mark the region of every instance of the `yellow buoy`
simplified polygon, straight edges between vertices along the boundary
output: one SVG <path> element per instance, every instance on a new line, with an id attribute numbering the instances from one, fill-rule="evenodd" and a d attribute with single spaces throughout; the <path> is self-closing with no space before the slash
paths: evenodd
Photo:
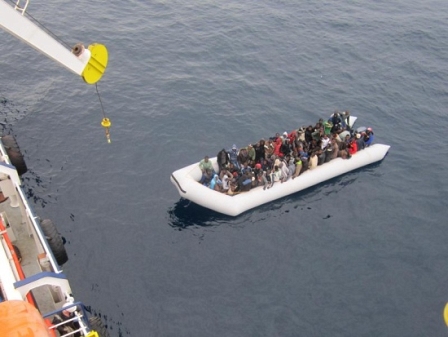
<path id="1" fill-rule="evenodd" d="M 103 118 L 101 123 L 102 127 L 104 127 L 105 128 L 106 136 L 108 143 L 111 143 L 110 137 L 110 133 L 109 130 L 111 126 L 111 123 L 109 118 Z"/>

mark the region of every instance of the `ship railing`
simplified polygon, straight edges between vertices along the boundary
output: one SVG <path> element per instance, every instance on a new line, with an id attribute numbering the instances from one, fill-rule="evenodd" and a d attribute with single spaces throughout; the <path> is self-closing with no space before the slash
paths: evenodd
<path id="1" fill-rule="evenodd" d="M 38 239 L 43 250 L 48 258 L 52 268 L 55 273 L 61 273 L 62 271 L 57 263 L 52 251 L 42 231 L 39 222 L 38 224 L 39 219 L 35 214 L 32 208 L 29 204 L 21 186 L 21 181 L 16 169 L 12 164 L 3 145 L 0 140 L 0 153 L 4 162 L 0 164 L 0 172 L 7 176 L 10 184 L 3 184 L 1 188 L 5 188 L 5 197 L 6 195 L 6 191 L 11 198 L 11 207 L 20 207 L 20 209 L 24 222 L 26 222 L 29 235 Z"/>
<path id="2" fill-rule="evenodd" d="M 80 332 L 85 336 L 96 336 L 90 333 L 90 327 L 87 318 L 87 313 L 83 303 L 79 302 L 74 303 L 57 310 L 44 314 L 43 317 L 45 319 L 49 319 L 55 315 L 59 315 L 62 314 L 62 311 L 75 307 L 76 311 L 74 312 L 74 316 L 63 321 L 55 324 L 49 325 L 47 329 L 52 330 L 57 329 L 58 327 L 66 325 L 72 322 L 78 323 L 80 328 L 75 329 L 59 337 L 65 337 L 72 336 Z"/>
<path id="3" fill-rule="evenodd" d="M 24 15 L 29 3 L 29 0 L 26 0 L 26 1 L 25 5 L 21 6 L 20 4 L 21 0 L 17 0 L 16 3 L 15 7 L 14 8 L 18 11 L 22 13 L 22 17 Z"/>

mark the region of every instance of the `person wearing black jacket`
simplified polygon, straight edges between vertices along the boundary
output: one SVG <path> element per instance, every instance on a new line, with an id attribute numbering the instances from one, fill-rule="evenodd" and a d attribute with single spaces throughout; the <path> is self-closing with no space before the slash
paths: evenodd
<path id="1" fill-rule="evenodd" d="M 217 155 L 217 161 L 219 169 L 219 173 L 224 169 L 228 167 L 229 161 L 229 155 L 227 151 L 223 148 Z"/>
<path id="2" fill-rule="evenodd" d="M 262 138 L 255 146 L 255 162 L 257 163 L 261 163 L 261 159 L 265 160 L 265 142 Z"/>

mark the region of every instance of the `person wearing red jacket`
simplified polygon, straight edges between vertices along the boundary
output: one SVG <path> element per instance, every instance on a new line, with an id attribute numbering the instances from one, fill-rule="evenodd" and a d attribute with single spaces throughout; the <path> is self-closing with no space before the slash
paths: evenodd
<path id="1" fill-rule="evenodd" d="M 358 150 L 356 140 L 355 138 L 352 138 L 348 146 L 348 151 L 350 155 L 352 155 L 356 154 L 357 150 Z"/>
<path id="2" fill-rule="evenodd" d="M 278 157 L 283 157 L 283 153 L 281 151 L 281 147 L 283 143 L 281 137 L 278 137 L 275 142 L 273 154 L 277 156 Z"/>

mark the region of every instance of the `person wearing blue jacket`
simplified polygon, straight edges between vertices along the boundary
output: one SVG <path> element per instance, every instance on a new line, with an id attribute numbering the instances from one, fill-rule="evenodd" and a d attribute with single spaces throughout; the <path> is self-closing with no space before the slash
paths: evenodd
<path id="1" fill-rule="evenodd" d="M 365 133 L 364 139 L 365 143 L 365 147 L 367 147 L 371 145 L 374 139 L 374 134 L 372 128 L 368 127 Z"/>
<path id="2" fill-rule="evenodd" d="M 240 166 L 238 162 L 238 149 L 234 143 L 232 147 L 228 152 L 229 156 L 229 160 L 239 171 L 240 167 Z"/>

